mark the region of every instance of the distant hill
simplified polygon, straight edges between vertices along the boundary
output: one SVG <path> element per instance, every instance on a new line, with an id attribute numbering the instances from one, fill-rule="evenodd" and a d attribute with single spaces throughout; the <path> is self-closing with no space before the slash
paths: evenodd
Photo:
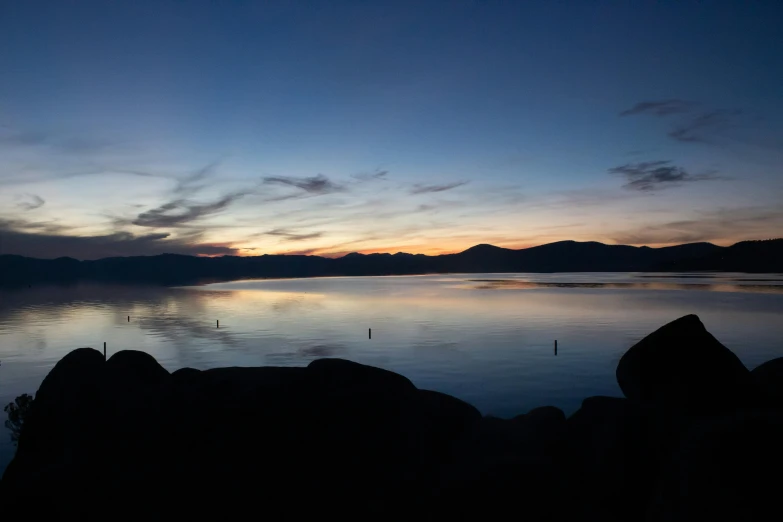
<path id="1" fill-rule="evenodd" d="M 83 262 L 68 257 L 48 260 L 11 255 L 0 255 L 0 286 L 26 285 L 45 282 L 70 282 L 82 280 L 177 285 L 254 278 L 292 278 L 324 276 L 397 275 L 452 273 L 537 272 L 723 271 L 756 272 L 783 272 L 783 239 L 764 241 L 745 241 L 726 248 L 707 243 L 697 243 L 661 248 L 638 247 L 587 242 L 564 241 L 520 250 L 507 249 L 485 244 L 475 246 L 460 253 L 435 256 L 406 254 L 351 254 L 335 259 L 316 256 L 288 255 L 267 255 L 251 257 L 226 256 L 210 258 L 168 254 L 153 256 L 108 258 Z"/>
<path id="2" fill-rule="evenodd" d="M 661 264 L 661 270 L 708 271 L 743 272 L 770 273 L 783 272 L 783 238 L 763 241 L 743 241 L 730 247 L 679 260 L 673 260 Z"/>

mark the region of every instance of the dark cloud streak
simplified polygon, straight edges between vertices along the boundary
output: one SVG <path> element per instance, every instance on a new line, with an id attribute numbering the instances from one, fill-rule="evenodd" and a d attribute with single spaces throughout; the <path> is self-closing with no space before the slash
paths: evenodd
<path id="1" fill-rule="evenodd" d="M 24 211 L 29 211 L 37 209 L 41 207 L 45 204 L 45 200 L 39 196 L 35 194 L 26 194 L 19 196 L 15 199 L 22 199 L 15 205 L 20 209 Z"/>
<path id="2" fill-rule="evenodd" d="M 732 123 L 733 117 L 740 115 L 740 111 L 717 110 L 700 114 L 685 122 L 675 125 L 673 129 L 668 132 L 668 136 L 677 141 L 689 143 L 709 143 L 711 140 L 710 136 L 716 132 L 724 131 L 730 129 L 733 125 Z"/>
<path id="3" fill-rule="evenodd" d="M 661 117 L 676 114 L 681 114 L 689 112 L 696 107 L 695 103 L 679 99 L 669 99 L 665 100 L 640 102 L 628 109 L 621 112 L 619 116 L 627 116 L 641 114 L 646 114 Z"/>
<path id="4" fill-rule="evenodd" d="M 742 116 L 743 112 L 739 110 L 718 109 L 707 111 L 697 111 L 699 105 L 693 102 L 677 99 L 641 102 L 630 108 L 621 112 L 619 116 L 646 115 L 658 117 L 677 116 L 677 120 L 667 133 L 668 137 L 682 143 L 711 143 L 722 135 L 738 126 L 737 118 Z"/>
<path id="5" fill-rule="evenodd" d="M 609 169 L 609 173 L 620 175 L 626 178 L 628 182 L 622 187 L 629 190 L 644 191 L 653 191 L 678 186 L 684 183 L 722 179 L 712 173 L 695 175 L 688 172 L 683 168 L 672 165 L 670 161 L 663 160 L 628 164 Z"/>
<path id="6" fill-rule="evenodd" d="M 203 182 L 214 173 L 216 169 L 223 160 L 217 160 L 197 170 L 191 174 L 177 179 L 177 183 L 172 192 L 174 195 L 182 197 L 189 196 L 199 191 L 208 185 Z"/>
<path id="7" fill-rule="evenodd" d="M 252 193 L 252 191 L 239 191 L 222 197 L 211 203 L 195 203 L 180 199 L 168 202 L 156 208 L 140 213 L 132 223 L 134 225 L 153 228 L 176 227 L 182 226 L 220 212 L 227 208 L 236 201 Z"/>
<path id="8" fill-rule="evenodd" d="M 198 234 L 173 239 L 168 233 L 155 233 L 140 235 L 135 235 L 128 232 L 117 232 L 103 235 L 85 236 L 66 235 L 61 227 L 38 223 L 31 223 L 18 220 L 0 220 L 0 254 L 14 254 L 42 258 L 71 257 L 79 259 L 95 259 L 118 256 L 155 255 L 163 253 L 171 253 L 189 255 L 236 255 L 238 250 L 228 245 L 198 242 Z"/>
<path id="9" fill-rule="evenodd" d="M 365 182 L 379 180 L 383 179 L 389 174 L 389 170 L 377 170 L 367 173 L 361 173 L 352 175 L 353 178 L 361 182 Z"/>
<path id="10" fill-rule="evenodd" d="M 98 138 L 88 138 L 69 136 L 64 137 L 56 134 L 38 131 L 21 131 L 7 130 L 0 133 L 0 146 L 11 147 L 45 147 L 55 152 L 67 154 L 90 154 L 103 151 L 112 147 L 116 144 L 109 140 Z"/>
<path id="11" fill-rule="evenodd" d="M 265 235 L 273 236 L 282 238 L 287 241 L 299 241 L 319 238 L 323 236 L 323 232 L 316 232 L 304 234 L 300 234 L 292 232 L 286 229 L 274 229 L 262 234 Z"/>
<path id="12" fill-rule="evenodd" d="M 454 183 L 434 185 L 415 184 L 409 193 L 415 195 L 419 194 L 434 193 L 447 191 L 467 184 L 469 182 L 467 181 L 452 182 Z"/>
<path id="13" fill-rule="evenodd" d="M 316 194 L 320 195 L 343 191 L 345 187 L 332 181 L 321 173 L 315 176 L 298 178 L 299 177 L 280 176 L 266 177 L 262 180 L 266 184 L 272 184 L 285 185 L 297 188 L 311 194 Z"/>

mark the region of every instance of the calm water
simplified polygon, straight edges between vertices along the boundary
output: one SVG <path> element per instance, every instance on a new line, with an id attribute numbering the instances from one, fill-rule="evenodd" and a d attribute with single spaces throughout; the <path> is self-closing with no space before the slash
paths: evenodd
<path id="1" fill-rule="evenodd" d="M 390 369 L 409 377 L 417 386 L 447 392 L 470 402 L 485 413 L 508 417 L 548 403 L 572 413 L 584 397 L 597 394 L 620 395 L 614 376 L 616 363 L 627 348 L 660 325 L 688 313 L 698 313 L 709 329 L 751 368 L 771 358 L 783 356 L 783 275 L 734 274 L 683 276 L 640 274 L 472 274 L 443 276 L 335 278 L 230 282 L 195 288 L 171 288 L 80 285 L 0 291 L 0 401 L 4 405 L 23 392 L 34 392 L 50 368 L 67 352 L 83 345 L 100 349 L 106 340 L 109 354 L 122 349 L 146 350 L 171 371 L 184 366 L 203 368 L 231 365 L 305 365 L 316 357 L 341 357 Z M 13 452 L 7 433 L 0 433 L 0 469 L 4 468 Z M 554 339 L 559 341 L 558 356 L 553 355 Z"/>

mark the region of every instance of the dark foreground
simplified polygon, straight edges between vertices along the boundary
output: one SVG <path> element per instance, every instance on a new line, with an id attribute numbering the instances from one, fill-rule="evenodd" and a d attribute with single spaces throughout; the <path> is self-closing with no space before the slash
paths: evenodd
<path id="1" fill-rule="evenodd" d="M 98 351 L 80 348 L 63 357 L 42 383 L 19 442 L 18 452 L 2 479 L 3 506 L 20 508 L 26 517 L 42 514 L 119 517 L 172 513 L 189 518 L 408 520 L 490 519 L 582 521 L 780 520 L 778 497 L 783 478 L 783 359 L 772 360 L 751 372 L 706 330 L 696 316 L 687 316 L 663 327 L 630 349 L 619 363 L 616 376 L 626 398 L 590 397 L 568 420 L 558 408 L 544 406 L 509 420 L 481 416 L 471 405 L 435 391 L 419 390 L 404 376 L 339 359 L 320 359 L 303 368 L 222 368 L 204 371 L 185 368 L 170 374 L 147 353 L 120 351 L 106 361 Z"/>

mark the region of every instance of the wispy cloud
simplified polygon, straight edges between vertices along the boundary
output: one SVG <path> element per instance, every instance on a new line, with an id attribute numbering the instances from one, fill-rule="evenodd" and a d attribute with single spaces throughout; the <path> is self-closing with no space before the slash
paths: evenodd
<path id="1" fill-rule="evenodd" d="M 620 175 L 626 178 L 627 182 L 623 187 L 629 190 L 644 191 L 653 191 L 678 186 L 684 183 L 722 179 L 713 173 L 697 174 L 691 174 L 681 167 L 673 165 L 667 160 L 626 164 L 608 169 L 610 173 Z"/>
<path id="2" fill-rule="evenodd" d="M 27 219 L 11 218 L 4 218 L 0 217 L 0 230 L 16 230 L 30 233 L 55 235 L 67 233 L 71 228 L 64 225 L 58 222 L 48 221 L 32 221 Z"/>
<path id="3" fill-rule="evenodd" d="M 361 182 L 364 182 L 378 180 L 386 178 L 389 173 L 389 170 L 384 170 L 376 169 L 375 171 L 355 174 L 354 173 L 351 177 Z"/>
<path id="4" fill-rule="evenodd" d="M 177 227 L 185 225 L 222 211 L 238 200 L 252 193 L 250 190 L 236 192 L 223 196 L 215 201 L 208 203 L 195 203 L 181 199 L 168 202 L 156 208 L 141 213 L 132 221 L 133 225 L 156 228 Z"/>
<path id="5" fill-rule="evenodd" d="M 184 197 L 192 195 L 206 187 L 204 181 L 214 173 L 223 160 L 217 160 L 199 169 L 188 175 L 177 178 L 177 182 L 171 193 L 177 196 Z"/>
<path id="6" fill-rule="evenodd" d="M 82 236 L 68 235 L 68 229 L 55 225 L 15 220 L 0 219 L 0 254 L 11 253 L 33 257 L 50 258 L 65 256 L 81 259 L 95 259 L 115 256 L 156 255 L 162 253 L 174 253 L 192 255 L 235 255 L 238 251 L 230 245 L 205 242 L 199 241 L 200 235 L 196 234 L 180 237 L 173 237 L 167 233 L 156 233 L 137 235 L 127 232 L 116 232 L 111 234 Z"/>
<path id="7" fill-rule="evenodd" d="M 35 194 L 23 194 L 15 197 L 15 200 L 17 200 L 16 207 L 24 211 L 29 211 L 37 209 L 41 207 L 45 204 L 45 200 L 39 196 Z"/>
<path id="8" fill-rule="evenodd" d="M 107 172 L 102 168 L 85 168 L 59 172 L 35 172 L 35 173 L 20 171 L 13 171 L 6 175 L 0 172 L 0 185 L 10 186 L 13 185 L 23 185 L 48 181 L 68 179 L 85 176 L 97 176 Z"/>
<path id="9" fill-rule="evenodd" d="M 692 143 L 696 142 L 707 143 L 711 141 L 711 137 L 717 132 L 725 131 L 731 129 L 734 125 L 734 117 L 740 115 L 742 111 L 736 110 L 717 110 L 700 114 L 683 122 L 677 124 L 668 132 L 668 136 L 680 142 Z"/>
<path id="10" fill-rule="evenodd" d="M 430 185 L 422 184 L 417 184 L 412 187 L 409 194 L 419 194 L 443 192 L 465 185 L 470 182 L 466 181 L 459 181 L 455 182 L 446 184 L 434 184 Z"/>
<path id="11" fill-rule="evenodd" d="M 736 109 L 722 109 L 704 110 L 698 103 L 677 99 L 641 102 L 630 108 L 621 112 L 619 116 L 646 115 L 658 117 L 674 117 L 675 120 L 666 135 L 672 139 L 684 143 L 711 143 L 722 138 L 727 138 L 727 132 L 741 127 L 739 119 L 743 116 L 743 111 Z"/>
<path id="12" fill-rule="evenodd" d="M 89 154 L 109 149 L 117 144 L 113 141 L 103 138 L 98 138 L 60 134 L 51 132 L 35 131 L 23 131 L 11 129 L 7 127 L 0 127 L 0 147 L 31 147 L 47 148 L 52 151 L 64 154 Z"/>
<path id="13" fill-rule="evenodd" d="M 301 255 L 305 256 L 310 255 L 320 255 L 321 249 L 319 248 L 307 248 L 309 249 L 304 249 L 284 252 L 285 255 Z"/>
<path id="14" fill-rule="evenodd" d="M 680 99 L 673 98 L 664 100 L 639 102 L 632 107 L 621 112 L 619 116 L 626 116 L 642 114 L 646 114 L 656 116 L 667 116 L 675 114 L 681 114 L 689 112 L 698 105 L 692 102 Z"/>
<path id="15" fill-rule="evenodd" d="M 263 233 L 263 235 L 266 235 L 279 237 L 287 241 L 300 241 L 319 238 L 323 236 L 322 232 L 305 233 L 303 234 L 292 232 L 286 229 L 282 229 L 278 228 Z"/>
<path id="16" fill-rule="evenodd" d="M 327 194 L 337 192 L 344 190 L 344 186 L 333 181 L 322 174 L 310 177 L 296 177 L 280 176 L 264 177 L 263 182 L 267 184 L 274 184 L 290 186 L 300 189 L 311 194 Z"/>

